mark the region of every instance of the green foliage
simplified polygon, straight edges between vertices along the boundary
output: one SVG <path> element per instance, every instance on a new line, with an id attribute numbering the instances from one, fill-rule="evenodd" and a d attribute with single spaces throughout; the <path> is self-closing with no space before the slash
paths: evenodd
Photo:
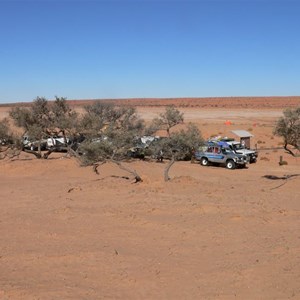
<path id="1" fill-rule="evenodd" d="M 176 132 L 170 132 L 171 128 L 181 123 L 184 121 L 183 114 L 177 109 L 173 105 L 166 108 L 165 113 L 161 113 L 159 118 L 153 120 L 150 126 L 153 130 L 162 129 L 166 130 L 169 137 L 160 139 L 160 140 L 152 145 L 152 149 L 154 153 L 158 153 L 159 150 L 162 150 L 165 158 L 172 158 L 176 160 L 190 159 L 192 154 L 193 150 L 199 147 L 199 145 L 203 143 L 203 140 L 200 132 L 196 125 L 189 123 L 186 129 L 182 129 Z"/>
<path id="2" fill-rule="evenodd" d="M 20 127 L 25 129 L 25 131 L 28 131 L 29 127 L 35 122 L 33 114 L 30 110 L 29 108 L 25 108 L 15 107 L 10 112 L 10 116 L 14 121 L 16 126 Z"/>
<path id="3" fill-rule="evenodd" d="M 165 112 L 160 114 L 158 118 L 153 120 L 152 125 L 154 127 L 158 127 L 167 131 L 167 132 L 170 137 L 170 129 L 175 126 L 181 123 L 183 123 L 184 120 L 183 115 L 179 110 L 174 107 L 176 106 L 170 106 L 166 107 Z"/>
<path id="4" fill-rule="evenodd" d="M 126 130 L 131 131 L 138 131 L 143 129 L 144 125 L 143 121 L 137 116 L 136 111 L 134 107 L 118 107 L 113 104 L 103 103 L 99 101 L 91 105 L 85 107 L 86 112 L 82 119 L 81 123 L 82 133 L 83 131 L 87 137 L 93 138 L 98 136 L 107 135 L 113 135 L 113 132 L 119 131 L 126 132 Z"/>
<path id="5" fill-rule="evenodd" d="M 50 102 L 42 97 L 37 97 L 33 102 L 31 106 L 26 108 L 20 107 L 13 108 L 10 112 L 10 116 L 14 121 L 15 125 L 24 129 L 24 132 L 29 136 L 30 140 L 35 142 L 38 146 L 38 156 L 35 151 L 31 152 L 39 158 L 41 158 L 41 150 L 42 140 L 47 138 L 50 136 L 55 136 L 60 134 L 66 138 L 66 134 L 70 137 L 78 132 L 78 117 L 76 112 L 70 109 L 66 101 L 66 98 L 62 98 L 56 97 L 55 102 Z M 44 157 L 47 158 L 48 154 Z"/>
<path id="6" fill-rule="evenodd" d="M 85 111 L 86 111 L 81 121 L 82 130 L 85 134 L 85 135 L 90 137 L 94 137 L 101 134 L 101 130 L 108 124 L 113 121 L 117 118 L 114 106 L 110 104 L 100 103 L 102 102 L 98 101 L 91 105 L 85 107 Z"/>
<path id="7" fill-rule="evenodd" d="M 53 132 L 57 134 L 61 131 L 63 132 L 68 131 L 69 136 L 78 133 L 79 129 L 78 119 L 78 115 L 75 111 L 71 109 L 67 103 L 66 98 L 62 97 L 60 98 L 56 96 L 55 98 L 56 98 L 54 102 L 50 107 L 49 118 L 49 129 Z"/>
<path id="8" fill-rule="evenodd" d="M 41 97 L 37 97 L 33 102 L 31 106 L 27 108 L 22 108 L 18 107 L 14 108 L 10 111 L 10 116 L 14 121 L 16 126 L 23 128 L 31 138 L 36 139 L 41 139 L 51 134 L 53 135 L 58 134 L 66 131 L 70 132 L 77 127 L 77 113 L 71 110 L 66 102 L 66 98 L 62 98 L 56 97 L 56 99 L 53 103 L 49 103 L 45 98 Z"/>
<path id="9" fill-rule="evenodd" d="M 20 148 L 20 143 L 18 143 L 18 136 L 14 133 L 12 131 L 10 127 L 9 120 L 6 118 L 0 121 L 0 146 L 3 145 L 9 145 L 10 147 L 12 146 L 18 148 Z"/>
<path id="10" fill-rule="evenodd" d="M 114 149 L 112 144 L 109 142 L 104 140 L 102 141 L 86 142 L 81 145 L 80 150 L 83 154 L 81 157 L 81 162 L 82 160 L 83 165 L 89 165 L 96 162 L 100 161 L 104 161 L 112 157 L 114 153 Z"/>
<path id="11" fill-rule="evenodd" d="M 151 124 L 146 127 L 145 128 L 144 132 L 146 136 L 148 136 L 155 135 L 155 134 L 160 128 L 160 123 L 158 119 L 155 119 L 150 123 Z"/>
<path id="12" fill-rule="evenodd" d="M 4 119 L 0 121 L 0 139 L 6 139 L 10 138 L 11 135 L 10 132 L 9 124 L 7 119 Z"/>
<path id="13" fill-rule="evenodd" d="M 177 132 L 171 133 L 170 137 L 162 139 L 159 145 L 164 153 L 164 157 L 171 158 L 178 160 L 187 160 L 191 159 L 194 150 L 204 143 L 201 133 L 195 124 L 189 123 L 186 129 L 183 129 Z"/>
<path id="14" fill-rule="evenodd" d="M 114 159 L 121 160 L 126 157 L 128 149 L 134 146 L 136 136 L 142 135 L 144 131 L 144 122 L 138 116 L 134 107 L 119 107 L 112 104 L 97 102 L 92 105 L 85 107 L 86 113 L 83 118 L 81 124 L 84 132 L 87 138 L 85 142 L 80 146 L 80 151 L 84 153 L 84 164 L 89 164 L 110 159 Z"/>
<path id="15" fill-rule="evenodd" d="M 189 124 L 186 130 L 180 130 L 179 132 L 175 132 L 171 133 L 170 129 L 184 121 L 183 114 L 174 106 L 170 106 L 166 108 L 165 112 L 160 114 L 159 118 L 154 119 L 150 127 L 152 129 L 158 128 L 163 129 L 167 131 L 168 137 L 159 140 L 158 142 L 151 146 L 152 149 L 157 158 L 162 161 L 162 158 L 169 158 L 170 162 L 166 166 L 164 172 L 164 176 L 166 182 L 170 179 L 168 174 L 171 167 L 176 160 L 186 160 L 191 158 L 195 149 L 202 143 L 202 139 L 201 134 L 198 128 L 194 124 Z"/>
<path id="16" fill-rule="evenodd" d="M 200 146 L 204 144 L 204 140 L 203 139 L 200 131 L 196 125 L 192 123 L 189 123 L 186 129 L 172 134 L 171 138 L 180 150 L 179 158 L 186 158 L 190 159 L 192 154 L 194 150 L 199 148 Z"/>
<path id="17" fill-rule="evenodd" d="M 278 136 L 282 137 L 284 141 L 285 147 L 290 153 L 294 155 L 294 154 L 291 150 L 287 149 L 287 145 L 289 145 L 293 146 L 297 149 L 300 150 L 300 107 L 293 109 L 287 109 L 283 112 L 284 116 L 279 119 L 276 124 L 273 133 Z"/>

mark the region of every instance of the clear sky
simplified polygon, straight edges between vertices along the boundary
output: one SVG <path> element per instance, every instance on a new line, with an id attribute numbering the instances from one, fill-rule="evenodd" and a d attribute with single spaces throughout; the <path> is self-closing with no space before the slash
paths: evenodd
<path id="1" fill-rule="evenodd" d="M 69 99 L 175 97 L 255 96 L 281 96 L 300 95 L 300 1 L 251 0 L 187 1 L 156 0 L 116 1 L 35 0 L 31 1 L 0 0 L 0 103 L 31 101 L 38 96 L 45 97 L 50 100 L 57 96 Z"/>

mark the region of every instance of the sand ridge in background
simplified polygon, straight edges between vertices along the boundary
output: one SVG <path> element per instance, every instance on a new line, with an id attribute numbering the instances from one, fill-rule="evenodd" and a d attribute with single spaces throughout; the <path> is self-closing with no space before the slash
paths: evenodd
<path id="1" fill-rule="evenodd" d="M 264 109 L 277 108 L 296 107 L 300 105 L 300 96 L 275 96 L 273 97 L 205 97 L 183 98 L 134 98 L 112 99 L 81 99 L 76 100 L 68 99 L 68 103 L 72 106 L 82 106 L 90 104 L 96 101 L 99 101 L 113 103 L 120 105 L 147 106 L 153 107 L 158 106 L 174 105 L 177 107 L 221 108 L 223 108 L 256 108 Z M 27 106 L 30 105 L 30 102 L 18 102 L 20 103 L 0 104 L 0 107 Z"/>
<path id="2" fill-rule="evenodd" d="M 132 184 L 133 178 L 127 180 L 121 177 L 129 175 L 114 165 L 107 163 L 100 168 L 98 177 L 90 168 L 80 167 L 76 161 L 56 152 L 49 160 L 38 160 L 24 152 L 17 161 L 0 161 L 1 204 L 0 223 L 0 299 L 24 300 L 41 299 L 257 299 L 300 299 L 300 233 L 300 176 L 295 176 L 286 181 L 266 179 L 265 174 L 280 177 L 300 173 L 300 157 L 292 157 L 280 149 L 270 149 L 282 145 L 281 140 L 272 134 L 274 123 L 281 114 L 284 106 L 246 109 L 217 107 L 182 107 L 186 122 L 193 121 L 198 125 L 205 137 L 216 134 L 231 136 L 231 129 L 247 129 L 253 134 L 252 145 L 256 144 L 260 150 L 258 163 L 249 165 L 247 169 L 230 170 L 220 167 L 205 167 L 187 162 L 176 162 L 170 171 L 171 181 L 166 183 L 162 180 L 165 164 L 136 160 L 124 164 L 140 173 L 144 181 L 139 184 Z M 164 110 L 164 106 L 137 106 L 138 113 L 148 120 Z M 278 162 L 281 155 L 288 165 L 279 166 Z M 224 125 L 227 118 L 233 122 L 231 126 Z"/>

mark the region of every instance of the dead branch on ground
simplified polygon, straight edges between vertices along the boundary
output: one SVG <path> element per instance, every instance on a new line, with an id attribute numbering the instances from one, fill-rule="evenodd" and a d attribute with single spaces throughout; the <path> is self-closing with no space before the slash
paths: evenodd
<path id="1" fill-rule="evenodd" d="M 93 166 L 93 170 L 98 176 L 99 174 L 98 167 L 106 163 L 106 161 L 101 161 L 103 162 L 94 163 Z"/>
<path id="2" fill-rule="evenodd" d="M 300 176 L 300 174 L 292 174 L 288 175 L 281 176 L 271 175 L 265 175 L 261 177 L 266 178 L 270 180 L 282 180 L 286 181 L 282 184 L 280 184 L 280 185 L 273 188 L 271 190 L 279 188 L 286 184 L 288 180 L 294 177 Z"/>

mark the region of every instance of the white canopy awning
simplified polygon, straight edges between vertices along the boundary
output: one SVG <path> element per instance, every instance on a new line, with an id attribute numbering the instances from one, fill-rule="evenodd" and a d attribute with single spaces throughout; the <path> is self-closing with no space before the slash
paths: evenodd
<path id="1" fill-rule="evenodd" d="M 253 135 L 247 131 L 245 130 L 232 130 L 231 132 L 239 137 L 243 138 L 246 137 L 253 137 Z"/>

